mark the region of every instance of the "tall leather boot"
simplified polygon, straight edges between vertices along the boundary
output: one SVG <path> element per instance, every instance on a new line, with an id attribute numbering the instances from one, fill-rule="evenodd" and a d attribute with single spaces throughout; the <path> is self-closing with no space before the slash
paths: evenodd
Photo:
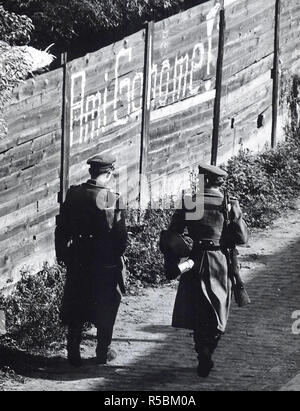
<path id="1" fill-rule="evenodd" d="M 82 365 L 82 361 L 80 351 L 80 346 L 82 339 L 82 333 L 83 327 L 80 323 L 80 325 L 73 325 L 69 327 L 68 336 L 67 351 L 68 349 L 68 360 L 70 364 L 71 365 L 75 367 L 81 367 Z"/>
<path id="2" fill-rule="evenodd" d="M 104 329 L 103 327 L 99 327 L 97 330 L 97 337 L 98 343 L 96 351 L 96 363 L 99 365 L 105 365 L 110 362 L 117 358 L 117 353 L 111 348 L 112 336 L 113 332 L 112 330 Z"/>
<path id="3" fill-rule="evenodd" d="M 212 359 L 212 356 L 215 351 L 220 340 L 222 334 L 218 331 L 206 330 L 201 330 L 199 331 L 195 331 L 194 335 L 195 341 L 195 348 L 198 355 L 199 364 L 197 370 L 199 377 L 203 378 L 207 378 L 211 371 L 214 366 L 214 363 Z"/>
<path id="4" fill-rule="evenodd" d="M 201 350 L 198 353 L 198 360 L 199 362 L 197 370 L 198 376 L 202 378 L 207 378 L 209 375 L 214 366 L 214 362 L 212 361 L 212 357 L 211 353 L 207 347 L 203 346 Z"/>

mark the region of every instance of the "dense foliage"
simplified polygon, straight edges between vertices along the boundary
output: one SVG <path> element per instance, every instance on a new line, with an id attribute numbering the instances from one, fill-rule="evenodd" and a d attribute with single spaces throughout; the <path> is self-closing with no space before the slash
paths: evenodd
<path id="1" fill-rule="evenodd" d="M 34 28 L 32 22 L 29 18 L 25 16 L 21 16 L 14 13 L 11 13 L 6 10 L 0 4 L 0 39 L 5 42 L 11 45 L 25 45 L 29 43 L 31 38 L 31 33 Z"/>
<path id="2" fill-rule="evenodd" d="M 134 291 L 138 288 L 148 285 L 159 285 L 165 281 L 163 266 L 163 257 L 159 248 L 159 244 L 160 234 L 162 230 L 168 228 L 174 209 L 165 210 L 161 209 L 153 210 L 148 209 L 140 216 L 137 210 L 132 210 L 128 212 L 129 237 L 129 246 L 126 252 L 126 256 L 128 264 L 128 277 L 127 279 L 129 288 Z M 137 221 L 141 218 L 140 222 Z"/>
<path id="3" fill-rule="evenodd" d="M 11 47 L 6 43 L 0 41 L 0 55 L 1 53 L 0 62 L 0 113 L 4 106 L 4 105 L 9 99 L 13 90 L 19 83 L 21 81 L 26 78 L 31 69 L 31 64 L 26 57 L 26 53 L 23 49 Z"/>
<path id="4" fill-rule="evenodd" d="M 64 336 L 65 331 L 60 322 L 59 315 L 64 286 L 65 276 L 64 270 L 58 266 L 51 266 L 45 265 L 43 270 L 34 276 L 24 270 L 22 277 L 15 290 L 10 296 L 0 302 L 5 309 L 7 320 L 7 327 L 9 335 L 21 348 L 41 348 L 62 340 Z"/>
<path id="5" fill-rule="evenodd" d="M 24 50 L 12 47 L 13 46 L 23 46 L 29 43 L 31 33 L 34 28 L 31 21 L 28 17 L 17 15 L 6 10 L 0 4 L 0 110 L 6 100 L 11 90 L 21 79 L 25 78 L 31 66 L 25 57 Z"/>
<path id="6" fill-rule="evenodd" d="M 32 19 L 35 27 L 32 43 L 36 48 L 44 48 L 55 42 L 55 53 L 68 50 L 71 56 L 76 56 L 101 47 L 139 30 L 146 20 L 162 18 L 176 12 L 183 7 L 187 7 L 200 2 L 193 0 L 69 0 L 1 0 L 8 10 L 27 15 Z"/>
<path id="7" fill-rule="evenodd" d="M 30 63 L 26 58 L 24 50 L 12 46 L 20 45 L 21 46 L 27 44 L 30 40 L 30 35 L 33 29 L 32 21 L 27 17 L 14 14 L 7 11 L 0 5 L 0 135 L 5 133 L 5 123 L 2 116 L 4 105 L 10 97 L 12 91 L 17 84 L 27 76 L 31 68 Z"/>
<path id="8" fill-rule="evenodd" d="M 30 36 L 34 28 L 31 21 L 28 17 L 9 12 L 0 5 L 0 136 L 5 135 L 6 131 L 6 126 L 3 117 L 3 112 L 4 106 L 11 97 L 13 89 L 30 74 L 50 65 L 53 60 L 53 56 L 46 52 L 37 50 L 32 47 L 27 45 L 30 41 Z"/>
<path id="9" fill-rule="evenodd" d="M 259 155 L 255 155 L 248 151 L 241 152 L 240 155 L 230 160 L 228 166 L 229 178 L 227 183 L 229 191 L 235 194 L 239 199 L 243 207 L 245 218 L 250 227 L 257 228 L 264 228 L 272 223 L 275 217 L 279 215 L 291 205 L 296 197 L 300 194 L 300 145 L 298 139 L 289 139 L 287 143 L 283 143 L 273 150 L 269 149 Z"/>

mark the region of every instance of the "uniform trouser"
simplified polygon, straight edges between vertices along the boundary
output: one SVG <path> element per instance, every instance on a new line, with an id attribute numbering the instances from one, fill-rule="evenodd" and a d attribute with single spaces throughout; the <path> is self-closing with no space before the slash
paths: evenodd
<path id="1" fill-rule="evenodd" d="M 68 346 L 69 350 L 78 349 L 82 341 L 82 335 L 84 327 L 84 323 L 80 322 L 79 323 L 73 322 L 75 323 L 70 324 L 68 330 Z M 97 334 L 98 348 L 101 348 L 102 351 L 108 350 L 112 342 L 113 332 L 113 326 L 96 325 L 97 330 Z"/>
<path id="2" fill-rule="evenodd" d="M 222 336 L 222 333 L 214 328 L 205 328 L 201 328 L 194 331 L 195 350 L 200 358 L 202 355 L 211 356 L 212 356 L 215 351 Z"/>
<path id="3" fill-rule="evenodd" d="M 113 273 L 111 276 L 107 276 L 96 278 L 99 281 L 95 281 L 92 286 L 93 290 L 88 289 L 84 295 L 88 295 L 94 303 L 88 305 L 84 299 L 82 305 L 71 307 L 67 313 L 65 322 L 68 326 L 69 330 L 68 335 L 68 345 L 74 347 L 79 346 L 82 340 L 82 334 L 85 322 L 90 322 L 94 324 L 97 329 L 98 348 L 104 351 L 109 348 L 112 342 L 113 332 L 115 323 L 119 309 L 121 300 L 121 295 L 115 283 L 111 284 L 110 279 L 114 279 Z M 98 291 L 97 295 L 94 294 Z"/>

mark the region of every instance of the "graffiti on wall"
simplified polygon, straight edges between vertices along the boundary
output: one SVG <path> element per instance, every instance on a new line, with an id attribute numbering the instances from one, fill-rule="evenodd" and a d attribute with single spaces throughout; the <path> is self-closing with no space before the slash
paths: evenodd
<path id="1" fill-rule="evenodd" d="M 71 75 L 70 124 L 70 132 L 71 146 L 86 143 L 97 138 L 111 130 L 125 125 L 138 116 L 142 109 L 143 100 L 144 78 L 144 72 L 134 72 L 125 77 L 121 71 L 122 64 L 130 65 L 133 59 L 134 50 L 130 47 L 124 46 L 116 54 L 115 62 L 113 88 L 108 72 L 103 74 L 105 87 L 95 93 L 89 94 L 87 90 L 87 70 L 82 70 Z M 216 58 L 213 54 L 213 35 L 216 25 L 220 4 L 218 3 L 211 10 L 206 18 L 206 32 L 202 39 L 193 45 L 190 52 L 183 55 L 178 54 L 174 59 L 165 58 L 161 63 L 154 62 L 151 68 L 149 90 L 150 94 L 149 99 L 152 111 L 178 102 L 190 97 L 210 92 L 214 86 L 212 79 L 212 69 L 216 64 Z M 160 47 L 168 52 L 168 31 L 164 30 Z"/>

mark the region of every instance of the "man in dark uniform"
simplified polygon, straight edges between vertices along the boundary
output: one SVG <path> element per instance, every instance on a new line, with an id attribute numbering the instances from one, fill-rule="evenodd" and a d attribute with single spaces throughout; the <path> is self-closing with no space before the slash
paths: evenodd
<path id="1" fill-rule="evenodd" d="M 71 187 L 67 194 L 58 222 L 56 233 L 56 248 L 57 260 L 67 266 L 67 276 L 61 314 L 63 323 L 69 328 L 68 337 L 68 359 L 73 366 L 81 366 L 80 346 L 83 328 L 85 323 L 93 323 L 98 331 L 98 344 L 96 352 L 98 364 L 105 364 L 116 357 L 116 353 L 110 348 L 112 340 L 114 326 L 124 288 L 123 267 L 122 255 L 124 254 L 127 244 L 127 232 L 123 205 L 120 196 L 109 189 L 108 185 L 114 170 L 115 159 L 107 155 L 99 155 L 88 160 L 91 178 L 83 185 Z"/>
<path id="2" fill-rule="evenodd" d="M 228 173 L 217 167 L 201 165 L 199 169 L 200 174 L 204 175 L 205 180 L 203 217 L 197 220 L 190 220 L 183 203 L 183 208 L 177 210 L 174 215 L 166 237 L 162 249 L 166 257 L 166 269 L 174 272 L 174 276 L 179 275 L 178 264 L 180 257 L 189 257 L 190 270 L 184 273 L 181 277 L 174 309 L 173 320 L 173 327 L 194 330 L 195 347 L 199 360 L 198 373 L 199 377 L 207 377 L 213 367 L 212 356 L 222 335 L 226 329 L 232 296 L 232 284 L 228 274 L 228 262 L 226 251 L 228 240 L 233 247 L 233 239 L 238 237 L 239 245 L 247 242 L 247 229 L 242 219 L 242 214 L 237 200 L 231 200 L 230 221 L 229 225 L 225 225 L 224 196 L 220 189 Z"/>

